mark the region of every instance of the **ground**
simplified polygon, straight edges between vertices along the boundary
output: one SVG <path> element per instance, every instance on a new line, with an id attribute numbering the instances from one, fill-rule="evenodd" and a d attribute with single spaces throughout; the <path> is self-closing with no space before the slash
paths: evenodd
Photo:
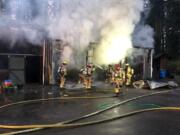
<path id="1" fill-rule="evenodd" d="M 58 99 L 20 104 L 14 105 L 0 109 L 0 125 L 17 125 L 40 124 L 52 124 L 72 119 L 106 108 L 122 101 L 142 95 L 149 94 L 153 92 L 161 91 L 165 91 L 165 89 L 157 90 L 146 90 L 130 88 L 123 88 L 123 92 L 117 97 L 113 97 L 114 95 L 112 87 L 102 83 L 94 87 L 91 91 L 87 91 L 79 87 L 72 85 L 67 86 L 67 90 L 68 97 L 90 97 L 92 98 L 86 99 Z M 59 128 L 47 129 L 29 133 L 23 133 L 29 135 L 74 135 L 118 135 L 122 134 L 123 135 L 178 135 L 180 131 L 180 111 L 154 111 L 139 114 L 99 124 L 87 126 L 72 128 L 61 129 Z M 75 122 L 75 123 L 92 121 L 96 120 L 105 119 L 113 117 L 132 111 L 141 109 L 145 109 L 155 107 L 165 107 L 167 106 L 180 107 L 180 89 L 176 88 L 167 93 L 155 95 L 139 99 L 119 106 L 115 108 L 89 118 Z M 56 86 L 27 85 L 26 85 L 20 90 L 15 91 L 0 95 L 0 106 L 11 103 L 27 100 L 37 99 L 58 98 L 62 96 L 58 87 Z M 0 129 L 0 133 L 5 133 L 14 131 L 16 130 L 4 129 Z M 97 99 L 93 97 L 102 97 Z"/>

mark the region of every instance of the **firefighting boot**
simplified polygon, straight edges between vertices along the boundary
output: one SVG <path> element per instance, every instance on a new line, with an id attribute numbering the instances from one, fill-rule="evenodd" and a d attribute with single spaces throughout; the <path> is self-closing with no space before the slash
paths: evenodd
<path id="1" fill-rule="evenodd" d="M 81 80 L 79 78 L 78 83 L 79 84 L 81 84 Z"/>
<path id="2" fill-rule="evenodd" d="M 86 87 L 86 79 L 84 79 L 83 82 L 83 86 Z"/>
<path id="3" fill-rule="evenodd" d="M 63 78 L 65 77 L 61 78 L 60 88 L 64 88 L 65 86 L 65 78 Z"/>
<path id="4" fill-rule="evenodd" d="M 88 80 L 88 89 L 91 89 L 92 83 L 92 81 L 90 77 Z"/>
<path id="5" fill-rule="evenodd" d="M 92 84 L 88 83 L 87 89 L 91 89 L 91 85 Z"/>
<path id="6" fill-rule="evenodd" d="M 69 96 L 64 89 L 60 92 L 60 96 L 65 97 Z"/>
<path id="7" fill-rule="evenodd" d="M 87 84 L 87 89 L 90 89 L 90 83 L 88 79 Z"/>
<path id="8" fill-rule="evenodd" d="M 126 86 L 129 86 L 131 81 L 129 78 L 128 78 L 126 82 Z"/>
<path id="9" fill-rule="evenodd" d="M 60 88 L 64 88 L 64 83 L 62 81 L 60 84 Z"/>
<path id="10" fill-rule="evenodd" d="M 120 88 L 116 87 L 114 90 L 116 98 L 117 97 L 118 97 L 120 93 Z"/>
<path id="11" fill-rule="evenodd" d="M 88 85 L 87 78 L 85 78 L 84 81 L 84 86 L 87 90 Z"/>
<path id="12" fill-rule="evenodd" d="M 64 93 L 63 96 L 65 97 L 70 96 L 68 94 Z"/>
<path id="13" fill-rule="evenodd" d="M 60 81 L 60 88 L 63 88 L 63 80 L 61 76 Z"/>
<path id="14" fill-rule="evenodd" d="M 59 88 L 63 88 L 62 85 L 62 83 L 60 81 Z"/>

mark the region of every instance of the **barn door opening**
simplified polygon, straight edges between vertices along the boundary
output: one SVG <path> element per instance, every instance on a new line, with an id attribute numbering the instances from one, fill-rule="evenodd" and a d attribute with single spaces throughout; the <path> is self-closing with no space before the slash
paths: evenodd
<path id="1" fill-rule="evenodd" d="M 39 56 L 26 56 L 25 61 L 25 77 L 26 83 L 41 83 L 42 81 L 42 70 L 41 57 Z"/>

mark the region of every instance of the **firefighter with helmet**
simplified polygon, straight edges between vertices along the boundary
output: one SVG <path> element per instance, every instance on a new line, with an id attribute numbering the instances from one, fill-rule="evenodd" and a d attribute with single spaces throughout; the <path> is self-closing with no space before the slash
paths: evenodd
<path id="1" fill-rule="evenodd" d="M 125 82 L 126 86 L 130 86 L 132 83 L 132 79 L 134 74 L 134 70 L 127 62 L 126 66 L 126 70 L 125 68 L 126 72 L 126 80 L 125 78 L 126 81 Z"/>
<path id="2" fill-rule="evenodd" d="M 120 65 L 121 64 L 117 64 L 115 65 L 114 76 L 114 81 L 115 87 L 114 91 L 116 96 L 118 96 L 120 94 L 122 85 L 123 85 L 124 74 L 123 70 Z"/>
<path id="3" fill-rule="evenodd" d="M 58 69 L 58 73 L 60 77 L 60 86 L 59 84 L 60 88 L 64 88 L 65 87 L 65 83 L 67 74 L 67 61 L 63 61 L 61 65 L 60 65 Z"/>
<path id="4" fill-rule="evenodd" d="M 114 79 L 113 72 L 114 74 L 114 70 L 112 65 L 110 64 L 109 64 L 107 69 L 106 72 L 106 82 L 109 83 L 113 83 Z"/>
<path id="5" fill-rule="evenodd" d="M 84 82 L 85 75 L 84 77 L 85 74 L 84 71 L 85 73 L 85 68 L 81 68 L 79 72 L 79 77 L 78 84 L 82 84 L 81 83 L 85 85 Z"/>
<path id="6" fill-rule="evenodd" d="M 94 68 L 93 64 L 87 64 L 83 73 L 84 77 L 84 84 L 86 89 L 91 89 L 92 85 L 92 73 L 93 75 Z"/>

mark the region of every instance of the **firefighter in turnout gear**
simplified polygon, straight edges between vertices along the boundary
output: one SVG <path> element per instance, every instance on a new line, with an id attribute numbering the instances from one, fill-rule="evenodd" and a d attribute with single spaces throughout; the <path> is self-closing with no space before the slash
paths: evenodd
<path id="1" fill-rule="evenodd" d="M 83 69 L 80 69 L 79 73 L 79 77 L 78 84 L 82 84 L 81 83 L 85 85 L 84 82 L 85 75 L 84 71 L 85 73 L 85 68 L 81 68 Z"/>
<path id="2" fill-rule="evenodd" d="M 134 74 L 134 70 L 127 62 L 126 66 L 125 71 L 126 69 L 126 80 L 125 78 L 126 81 L 125 82 L 126 86 L 130 86 L 132 83 L 132 79 Z"/>
<path id="3" fill-rule="evenodd" d="M 112 65 L 108 65 L 108 69 L 106 71 L 106 82 L 109 83 L 113 83 L 114 79 L 113 73 L 114 75 L 114 70 Z"/>
<path id="4" fill-rule="evenodd" d="M 84 79 L 84 84 L 86 89 L 91 89 L 92 85 L 92 75 L 94 70 L 94 66 L 91 64 L 87 64 L 85 70 L 83 71 Z"/>
<path id="5" fill-rule="evenodd" d="M 67 62 L 65 61 L 63 61 L 61 65 L 60 65 L 58 69 L 58 73 L 60 77 L 60 86 L 59 84 L 60 88 L 64 88 L 66 79 L 67 71 Z"/>
<path id="6" fill-rule="evenodd" d="M 123 69 L 121 68 L 120 64 L 116 64 L 115 66 L 114 75 L 114 81 L 115 87 L 114 91 L 116 96 L 118 96 L 120 94 L 122 85 L 123 85 L 124 75 Z"/>

